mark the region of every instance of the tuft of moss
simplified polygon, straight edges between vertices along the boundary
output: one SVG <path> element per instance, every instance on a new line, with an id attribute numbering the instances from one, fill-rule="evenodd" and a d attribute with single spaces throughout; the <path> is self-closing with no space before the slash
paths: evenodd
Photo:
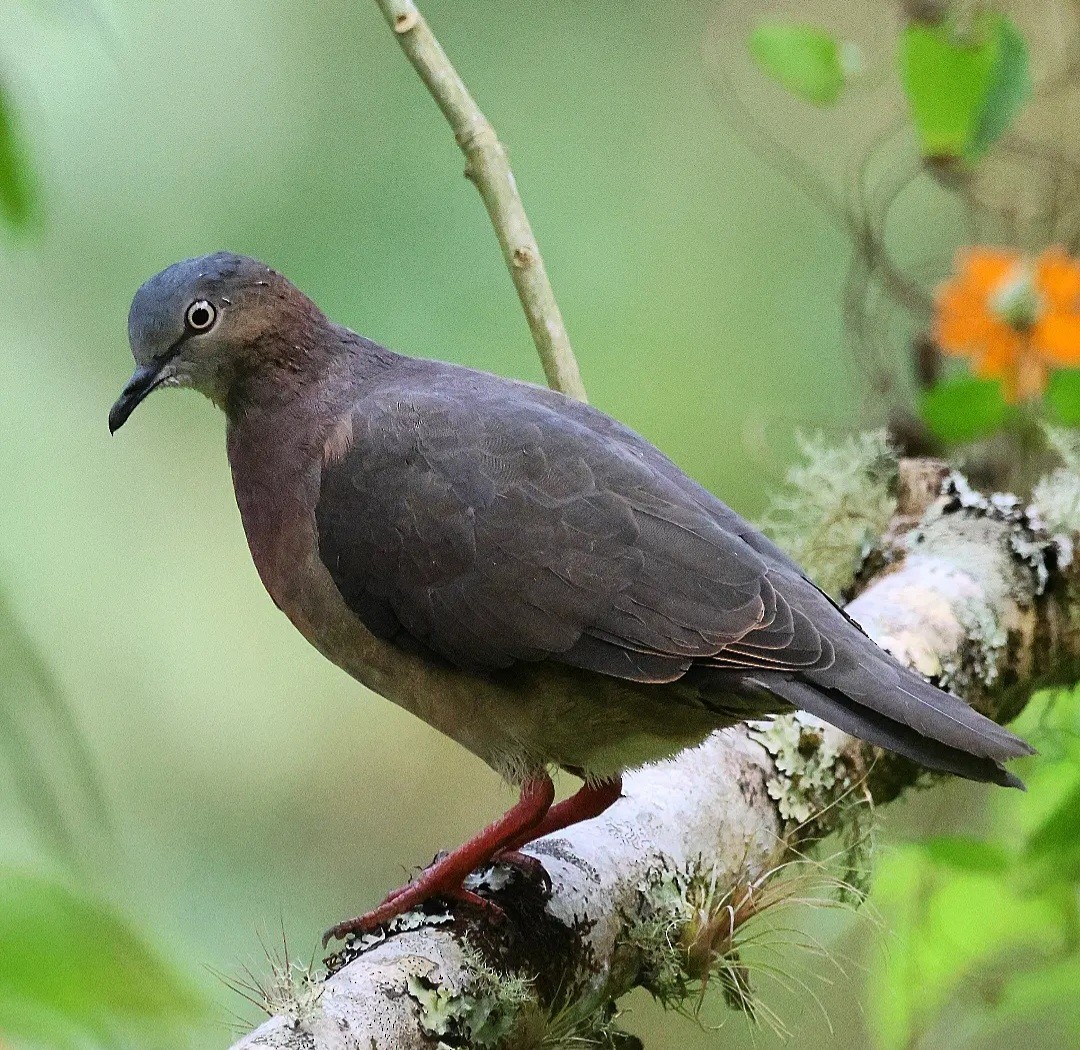
<path id="1" fill-rule="evenodd" d="M 865 891 L 848 879 L 854 867 L 867 864 L 855 877 L 863 885 L 868 876 L 868 835 L 857 834 L 859 841 L 843 843 L 833 855 L 818 859 L 796 852 L 775 868 L 752 878 L 747 874 L 735 880 L 734 888 L 719 887 L 716 874 L 700 862 L 681 874 L 658 869 L 639 885 L 639 900 L 634 920 L 628 924 L 625 946 L 637 956 L 640 983 L 664 1006 L 696 1018 L 710 984 L 718 986 L 728 1006 L 771 1028 L 781 1039 L 791 1034 L 783 1020 L 755 991 L 755 984 L 773 981 L 785 989 L 797 984 L 809 990 L 809 982 L 821 978 L 822 946 L 812 941 L 801 941 L 792 933 L 800 924 L 783 920 L 777 912 L 774 922 L 763 917 L 785 907 L 831 907 L 852 910 L 865 899 Z M 790 970 L 777 965 L 779 947 L 804 949 L 813 959 L 813 969 L 804 969 L 786 950 L 783 955 Z M 866 809 L 857 822 L 862 827 Z"/>
<path id="2" fill-rule="evenodd" d="M 860 565 L 885 530 L 896 510 L 895 486 L 898 460 L 884 430 L 850 436 L 838 445 L 831 445 L 821 436 L 798 438 L 803 461 L 787 472 L 786 491 L 774 499 L 763 523 L 767 532 L 802 565 L 819 586 L 828 593 L 837 597 L 852 583 Z"/>
<path id="3" fill-rule="evenodd" d="M 1032 502 L 1048 532 L 1064 538 L 1069 543 L 1067 554 L 1072 555 L 1072 539 L 1080 533 L 1080 430 L 1066 430 L 1061 428 L 1047 427 L 1046 432 L 1048 442 L 1060 457 L 1063 465 L 1038 482 L 1032 494 Z"/>
<path id="4" fill-rule="evenodd" d="M 739 956 L 733 930 L 749 900 L 746 892 L 719 889 L 713 876 L 700 866 L 688 872 L 655 871 L 639 886 L 640 904 L 636 921 L 629 926 L 626 943 L 639 956 L 642 985 L 666 1008 L 680 1008 L 713 977 L 718 979 L 726 1000 L 752 1017 L 756 1014 L 748 973 Z"/>
<path id="5" fill-rule="evenodd" d="M 500 972 L 489 965 L 478 951 L 466 942 L 464 968 L 469 977 L 465 986 L 459 989 L 446 988 L 428 976 L 410 975 L 407 981 L 408 993 L 418 1006 L 422 1031 L 435 1039 L 438 1050 L 458 1050 L 467 1046 L 471 1050 L 641 1050 L 640 1041 L 617 1028 L 618 1009 L 615 1003 L 578 998 L 553 1008 L 540 1003 L 531 980 L 521 974 Z"/>
<path id="6" fill-rule="evenodd" d="M 502 1050 L 643 1050 L 641 1041 L 618 1027 L 619 1010 L 614 1002 L 595 1005 L 568 1004 L 554 1011 L 546 1011 L 539 1007 L 526 1009 L 516 1035 Z"/>
<path id="7" fill-rule="evenodd" d="M 269 1017 L 280 1016 L 286 1019 L 293 1030 L 299 1030 L 313 1017 L 324 990 L 323 978 L 312 966 L 290 960 L 287 953 L 280 959 L 266 951 L 271 970 L 266 976 L 257 976 L 245 968 L 244 978 L 224 978 L 226 985 L 245 999 L 255 1005 Z"/>
<path id="8" fill-rule="evenodd" d="M 536 997 L 531 982 L 522 975 L 500 973 L 485 963 L 478 954 L 470 950 L 466 962 L 469 981 L 462 989 L 447 988 L 426 976 L 411 974 L 407 982 L 408 994 L 418 1004 L 421 1028 L 429 1035 L 437 1039 L 439 1047 L 469 1047 L 478 1050 L 497 1050 L 508 1045 L 508 1041 L 520 1024 L 523 1011 L 536 1005 Z"/>

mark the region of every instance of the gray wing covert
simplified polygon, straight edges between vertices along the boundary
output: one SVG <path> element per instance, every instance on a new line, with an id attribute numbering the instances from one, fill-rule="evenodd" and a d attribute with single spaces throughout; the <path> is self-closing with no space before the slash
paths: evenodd
<path id="1" fill-rule="evenodd" d="M 674 681 L 696 663 L 723 668 L 797 669 L 831 663 L 832 648 L 802 613 L 776 592 L 765 560 L 637 451 L 529 397 L 424 390 L 367 396 L 351 414 L 351 441 L 324 465 L 316 516 L 321 557 L 348 605 L 376 635 L 432 652 L 461 667 L 494 669 L 547 658 L 609 675 L 645 682 Z"/>

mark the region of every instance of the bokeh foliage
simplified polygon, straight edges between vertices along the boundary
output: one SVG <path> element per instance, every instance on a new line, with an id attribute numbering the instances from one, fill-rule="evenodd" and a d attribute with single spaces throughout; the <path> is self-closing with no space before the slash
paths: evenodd
<path id="1" fill-rule="evenodd" d="M 935 835 L 888 850 L 877 869 L 873 899 L 888 919 L 891 933 L 885 950 L 876 956 L 871 970 L 869 1008 L 876 1045 L 888 1050 L 911 1046 L 921 1037 L 927 1045 L 949 1045 L 959 1039 L 975 1047 L 1029 1024 L 1041 1026 L 1037 1046 L 1073 1046 L 1080 1038 L 1080 835 L 1080 691 L 1080 687 L 1036 696 L 1015 727 L 1040 747 L 1040 758 L 1026 763 L 1027 793 L 994 797 L 990 823 L 984 835 Z"/>
<path id="2" fill-rule="evenodd" d="M 156 955 L 122 918 L 75 888 L 36 873 L 0 868 L 0 1032 L 19 1044 L 74 1050 L 88 1046 L 175 1047 L 185 1041 L 185 1031 L 207 1014 L 207 1002 Z"/>
<path id="3" fill-rule="evenodd" d="M 313 947 L 317 930 L 401 881 L 402 868 L 461 838 L 504 803 L 494 778 L 455 748 L 326 667 L 275 614 L 255 581 L 232 505 L 217 418 L 189 398 L 154 400 L 140 426 L 109 443 L 104 415 L 127 370 L 123 314 L 137 282 L 175 258 L 223 247 L 253 252 L 284 269 L 340 320 L 398 347 L 539 380 L 539 371 L 488 228 L 445 129 L 374 12 L 355 2 L 210 4 L 35 4 L 1 0 L 8 23 L 0 47 L 0 269 L 5 317 L 1 361 L 4 603 L 0 611 L 0 771 L 17 789 L 0 800 L 0 1033 L 25 1045 L 223 1045 L 225 1032 L 204 1022 L 204 999 L 239 1008 L 199 965 L 230 973 L 262 965 L 258 929 L 282 920 L 297 952 Z M 795 428 L 844 432 L 907 409 L 956 442 L 1000 428 L 1007 414 L 990 390 L 931 384 L 920 402 L 912 349 L 957 245 L 995 240 L 1032 250 L 1075 231 L 1075 133 L 1055 123 L 1073 95 L 1055 77 L 1054 39 L 1071 26 L 1068 4 L 1009 4 L 983 15 L 965 41 L 867 2 L 639 4 L 609 12 L 566 1 L 425 3 L 424 10 L 507 142 L 595 402 L 636 426 L 742 511 L 756 514 L 792 453 Z M 877 862 L 881 934 L 810 912 L 797 918 L 839 958 L 869 949 L 869 974 L 840 966 L 830 987 L 780 989 L 776 1012 L 797 1018 L 799 1038 L 836 1046 L 995 1045 L 1074 1033 L 1076 993 L 1076 692 L 1043 712 L 1023 800 L 956 785 L 889 816 L 891 837 L 906 844 Z M 717 1037 L 637 1001 L 628 1020 L 653 1048 L 715 1046 Z M 1045 394 L 1060 419 L 1076 407 L 1076 378 L 1059 372 Z M 725 1044 L 770 1046 L 771 1036 L 728 1023 Z M 706 1024 L 731 1020 L 720 1002 L 708 1004 Z"/>

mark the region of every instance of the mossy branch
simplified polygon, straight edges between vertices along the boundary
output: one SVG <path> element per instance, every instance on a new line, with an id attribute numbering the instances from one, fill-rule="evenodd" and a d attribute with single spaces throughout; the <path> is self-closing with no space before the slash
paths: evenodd
<path id="1" fill-rule="evenodd" d="M 477 187 L 492 222 L 530 328 L 549 387 L 581 401 L 587 400 L 578 365 L 536 240 L 519 193 L 504 147 L 414 3 L 404 0 L 376 0 L 402 48 L 446 118 L 466 159 L 466 175 Z"/>
<path id="2" fill-rule="evenodd" d="M 611 1027 L 615 1001 L 634 986 L 644 986 L 665 1003 L 689 1005 L 708 974 L 738 1008 L 754 1012 L 747 977 L 754 965 L 740 950 L 741 923 L 791 896 L 803 896 L 799 874 L 821 866 L 805 850 L 829 831 L 849 834 L 866 808 L 846 804 L 865 799 L 881 804 L 926 778 L 913 764 L 883 754 L 806 714 L 713 734 L 703 745 L 627 775 L 623 797 L 602 816 L 525 847 L 543 863 L 552 891 L 498 869 L 480 874 L 475 888 L 491 896 L 506 913 L 502 923 L 469 912 L 403 916 L 385 939 L 371 938 L 343 950 L 307 1010 L 284 1010 L 238 1044 L 233 1050 L 339 1050 L 359 1046 L 381 1050 L 426 1050 L 445 1045 L 487 1050 L 627 1045 Z M 837 565 L 837 546 L 862 550 L 864 529 L 849 527 L 852 493 L 867 484 L 878 507 L 884 484 L 894 485 L 895 514 L 852 586 L 860 590 L 847 609 L 894 656 L 956 689 L 979 709 L 1000 720 L 1016 714 L 1037 686 L 1073 683 L 1080 666 L 1080 519 L 1067 518 L 1062 533 L 1051 534 L 1011 495 L 981 496 L 943 465 L 903 460 L 894 469 L 836 485 L 847 511 L 840 515 L 816 503 L 829 564 Z M 1043 496 L 1056 506 L 1078 483 L 1069 463 L 1045 484 Z M 838 888 L 852 888 L 846 871 Z"/>

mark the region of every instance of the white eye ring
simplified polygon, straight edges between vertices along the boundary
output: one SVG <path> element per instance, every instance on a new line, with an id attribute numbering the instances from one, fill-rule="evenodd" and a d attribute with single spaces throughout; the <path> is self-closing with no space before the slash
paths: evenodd
<path id="1" fill-rule="evenodd" d="M 196 333 L 201 333 L 209 330 L 215 323 L 217 319 L 217 311 L 213 304 L 204 299 L 193 301 L 188 307 L 185 314 L 185 323 L 189 330 Z"/>

